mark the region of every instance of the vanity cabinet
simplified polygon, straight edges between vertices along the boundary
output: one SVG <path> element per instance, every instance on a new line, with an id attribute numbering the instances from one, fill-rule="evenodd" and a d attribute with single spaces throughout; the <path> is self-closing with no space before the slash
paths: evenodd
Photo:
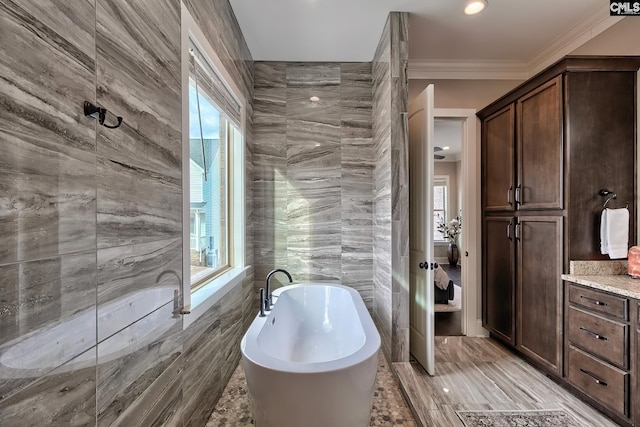
<path id="1" fill-rule="evenodd" d="M 635 413 L 635 426 L 640 426 L 640 303 L 637 308 L 638 316 L 636 323 L 636 341 L 635 354 L 632 356 L 635 361 L 636 378 L 635 381 L 636 383 L 633 396 L 635 396 L 635 404 L 634 408 L 636 408 Z"/>
<path id="2" fill-rule="evenodd" d="M 568 270 L 569 259 L 599 260 L 609 258 L 599 252 L 599 217 L 604 201 L 598 191 L 605 188 L 617 194 L 614 205 L 628 201 L 630 214 L 629 244 L 636 244 L 635 217 L 636 72 L 640 66 L 640 57 L 566 57 L 477 113 L 482 125 L 482 211 L 483 325 L 495 337 L 518 351 L 538 367 L 558 378 L 564 375 L 564 310 L 563 287 L 560 275 Z"/>
<path id="3" fill-rule="evenodd" d="M 631 356 L 635 354 L 631 346 L 633 324 L 629 316 L 630 299 L 573 284 L 568 284 L 567 322 L 566 326 L 567 334 L 567 379 L 570 384 L 613 413 L 629 423 L 632 421 L 632 361 Z"/>

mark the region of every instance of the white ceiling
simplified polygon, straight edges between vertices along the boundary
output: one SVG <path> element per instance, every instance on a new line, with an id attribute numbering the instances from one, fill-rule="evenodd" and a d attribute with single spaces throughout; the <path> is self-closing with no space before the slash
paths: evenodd
<path id="1" fill-rule="evenodd" d="M 410 11 L 409 28 L 409 58 L 414 74 L 428 69 L 446 72 L 451 68 L 479 67 L 494 71 L 497 65 L 514 73 L 511 77 L 524 79 L 538 68 L 549 65 L 555 53 L 562 56 L 584 43 L 620 20 L 609 16 L 609 0 L 489 0 L 489 6 L 481 15 L 467 16 L 461 11 L 466 0 L 230 0 L 254 60 L 263 61 L 298 61 L 321 62 L 371 61 L 390 11 Z"/>
<path id="2" fill-rule="evenodd" d="M 449 162 L 453 162 L 461 160 L 463 129 L 464 121 L 460 119 L 454 119 L 436 118 L 434 125 L 434 146 L 443 148 L 443 150 L 436 153 L 445 156 L 445 158 L 440 160 L 436 159 L 436 161 Z M 445 147 L 449 147 L 449 149 L 444 149 Z"/>

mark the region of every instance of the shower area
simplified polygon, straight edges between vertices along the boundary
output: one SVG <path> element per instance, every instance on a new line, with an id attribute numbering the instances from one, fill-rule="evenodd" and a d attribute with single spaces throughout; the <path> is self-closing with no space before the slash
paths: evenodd
<path id="1" fill-rule="evenodd" d="M 0 176 L 0 414 L 0 425 L 204 425 L 239 359 L 239 342 L 245 321 L 255 313 L 251 308 L 253 272 L 194 321 L 176 312 L 174 298 L 182 292 L 182 214 L 181 45 L 181 1 L 120 0 L 64 2 L 3 1 L 0 7 Z M 185 2 L 187 8 L 228 65 L 249 100 L 253 86 L 250 57 L 228 2 Z M 247 250 L 246 266 L 252 264 L 253 250 Z M 247 218 L 247 237 L 251 241 L 252 225 Z"/>

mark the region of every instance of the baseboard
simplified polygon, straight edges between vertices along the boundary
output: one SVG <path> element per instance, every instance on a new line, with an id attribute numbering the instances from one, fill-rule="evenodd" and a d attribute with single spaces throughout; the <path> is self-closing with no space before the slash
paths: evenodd
<path id="1" fill-rule="evenodd" d="M 482 325 L 482 320 L 480 319 L 476 319 L 475 326 L 473 322 L 470 322 L 472 326 L 471 330 L 467 330 L 467 332 L 466 336 L 473 337 L 489 337 L 489 331 L 483 328 Z"/>

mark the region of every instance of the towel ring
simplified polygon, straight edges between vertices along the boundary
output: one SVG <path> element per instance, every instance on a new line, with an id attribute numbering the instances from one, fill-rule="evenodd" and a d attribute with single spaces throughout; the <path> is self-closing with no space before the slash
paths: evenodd
<path id="1" fill-rule="evenodd" d="M 603 207 L 603 209 L 607 208 L 607 204 L 613 199 L 617 199 L 617 194 L 608 190 L 604 189 L 603 189 L 598 193 L 602 196 L 612 195 L 604 202 Z M 628 201 L 626 203 L 626 207 L 624 208 L 628 209 L 629 205 Z"/>

